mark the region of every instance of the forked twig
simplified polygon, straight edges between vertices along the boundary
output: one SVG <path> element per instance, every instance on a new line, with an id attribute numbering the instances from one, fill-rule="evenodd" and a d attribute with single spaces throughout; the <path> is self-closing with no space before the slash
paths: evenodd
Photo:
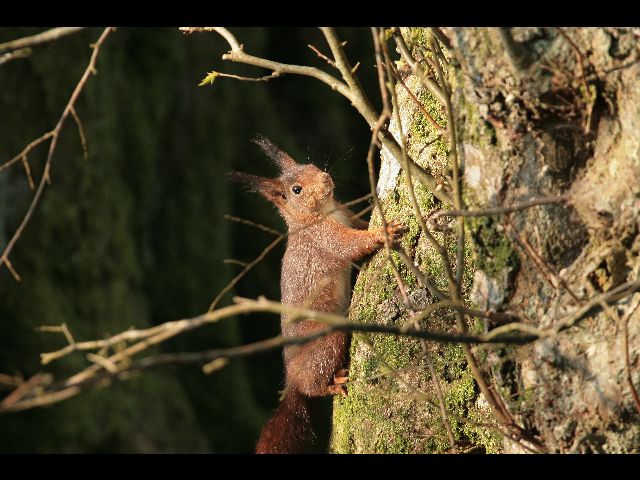
<path id="1" fill-rule="evenodd" d="M 113 29 L 112 27 L 106 27 L 96 42 L 92 47 L 93 51 L 89 63 L 74 90 L 59 120 L 54 129 L 28 145 L 16 158 L 20 158 L 37 145 L 50 137 L 51 141 L 42 176 L 29 208 L 23 218 L 21 222 L 6 246 L 0 256 L 0 267 L 3 263 L 16 276 L 15 271 L 9 261 L 9 256 L 17 241 L 21 235 L 32 216 L 35 209 L 39 202 L 44 190 L 46 184 L 50 182 L 51 163 L 57 144 L 58 137 L 63 126 L 69 115 L 72 115 L 75 104 L 79 96 L 90 76 L 96 73 L 95 66 L 100 48 L 106 38 Z M 6 163 L 3 167 L 9 166 Z"/>

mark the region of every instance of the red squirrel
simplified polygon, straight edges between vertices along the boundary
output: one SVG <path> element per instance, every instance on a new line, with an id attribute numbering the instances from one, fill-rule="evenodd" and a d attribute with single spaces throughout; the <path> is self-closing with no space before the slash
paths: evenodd
<path id="1" fill-rule="evenodd" d="M 263 136 L 253 140 L 270 157 L 275 161 L 281 172 L 279 178 L 266 178 L 233 171 L 229 176 L 275 204 L 288 226 L 288 244 L 282 261 L 281 280 L 281 303 L 286 306 L 306 307 L 313 310 L 343 315 L 346 311 L 350 300 L 350 277 L 351 263 L 374 252 L 385 244 L 385 228 L 368 231 L 368 222 L 354 218 L 354 213 L 333 198 L 334 185 L 330 175 L 311 164 L 299 164 Z M 256 453 L 297 453 L 302 452 L 313 435 L 306 398 L 340 394 L 346 395 L 345 384 L 347 380 L 346 364 L 348 333 L 336 332 L 302 345 L 284 347 L 285 380 L 285 394 L 275 412 L 263 428 L 256 446 Z M 326 327 L 323 323 L 310 320 L 291 322 L 287 313 L 281 315 L 281 329 L 284 337 L 305 335 Z M 388 224 L 386 232 L 392 242 L 397 241 L 406 228 L 394 220 Z"/>

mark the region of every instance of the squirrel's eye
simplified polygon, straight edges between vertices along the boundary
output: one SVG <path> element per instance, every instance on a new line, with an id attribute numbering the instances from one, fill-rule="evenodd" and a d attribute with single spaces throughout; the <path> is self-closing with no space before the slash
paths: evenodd
<path id="1" fill-rule="evenodd" d="M 297 195 L 298 194 L 302 191 L 302 187 L 297 185 L 296 185 L 292 187 L 292 189 L 293 193 Z"/>

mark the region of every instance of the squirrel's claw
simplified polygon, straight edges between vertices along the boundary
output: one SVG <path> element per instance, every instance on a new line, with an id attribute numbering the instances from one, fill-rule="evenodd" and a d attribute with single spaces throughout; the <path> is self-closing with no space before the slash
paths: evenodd
<path id="1" fill-rule="evenodd" d="M 348 372 L 349 372 L 348 368 L 344 368 L 339 370 L 334 374 L 334 379 L 340 377 L 347 377 L 348 379 Z"/>
<path id="2" fill-rule="evenodd" d="M 328 386 L 326 391 L 328 395 L 334 395 L 339 394 L 343 396 L 347 396 L 347 392 L 345 386 L 341 384 L 334 384 Z"/>
<path id="3" fill-rule="evenodd" d="M 389 236 L 391 241 L 392 246 L 397 245 L 400 239 L 404 233 L 408 231 L 408 227 L 396 220 L 393 220 L 387 223 L 386 232 Z"/>
<path id="4" fill-rule="evenodd" d="M 349 380 L 348 373 L 348 369 L 344 368 L 335 373 L 333 377 L 333 383 L 327 387 L 327 394 L 332 395 L 341 394 L 339 395 L 347 396 L 347 393 L 345 385 Z"/>
<path id="5" fill-rule="evenodd" d="M 392 236 L 396 237 L 400 236 L 409 230 L 405 225 L 400 222 L 396 220 L 391 220 L 387 225 L 387 233 Z"/>
<path id="6" fill-rule="evenodd" d="M 334 374 L 333 380 L 334 384 L 338 385 L 342 385 L 346 384 L 349 380 L 348 373 L 348 369 L 345 368 L 340 370 Z"/>

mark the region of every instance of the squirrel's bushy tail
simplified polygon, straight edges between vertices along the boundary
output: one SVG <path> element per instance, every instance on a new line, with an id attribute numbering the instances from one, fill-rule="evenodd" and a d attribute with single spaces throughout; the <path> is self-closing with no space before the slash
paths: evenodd
<path id="1" fill-rule="evenodd" d="M 289 388 L 285 396 L 272 416 L 263 428 L 256 446 L 256 453 L 301 453 L 310 440 L 314 436 L 309 415 L 306 396 L 294 388 Z"/>

